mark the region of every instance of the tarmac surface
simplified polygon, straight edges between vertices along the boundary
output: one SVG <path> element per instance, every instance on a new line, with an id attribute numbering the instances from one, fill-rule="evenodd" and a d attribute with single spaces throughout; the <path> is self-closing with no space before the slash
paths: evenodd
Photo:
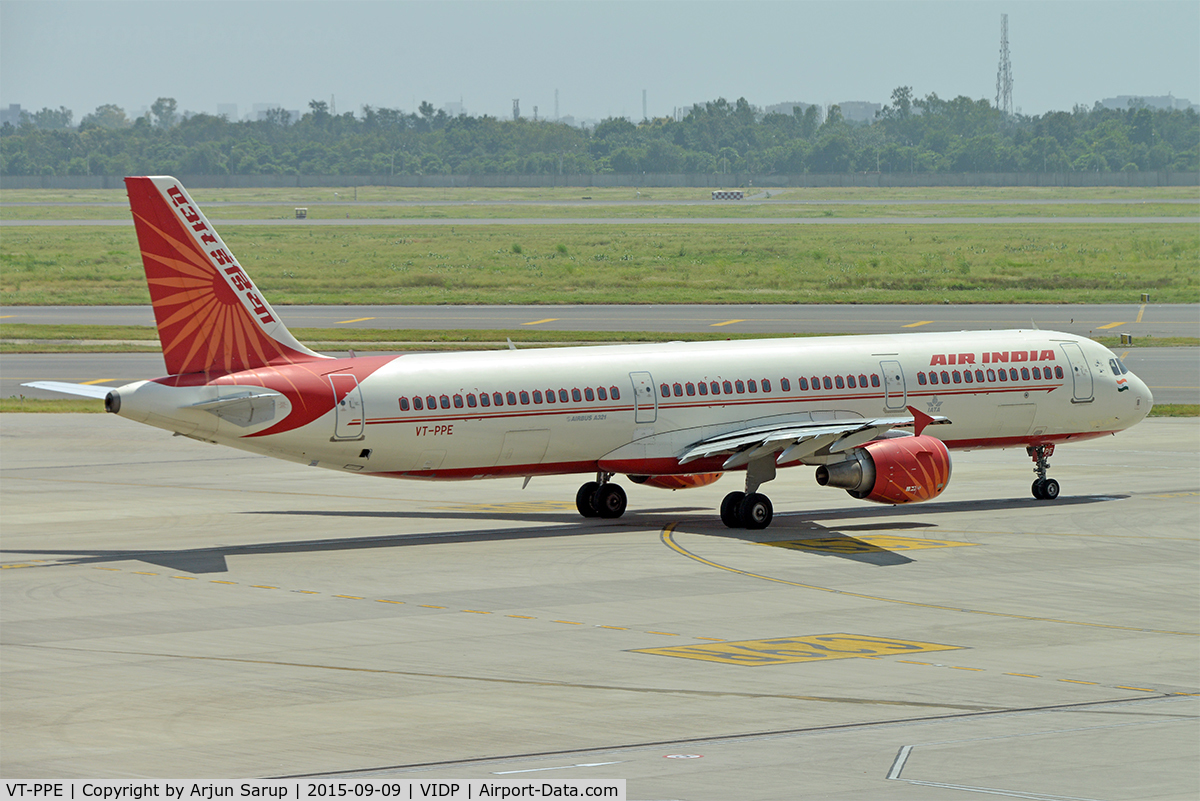
<path id="1" fill-rule="evenodd" d="M 618 521 L 584 521 L 572 508 L 579 477 L 438 484 L 370 481 L 209 446 L 106 415 L 7 415 L 0 418 L 3 519 L 0 585 L 0 768 L 6 779 L 230 778 L 323 775 L 421 778 L 627 779 L 629 799 L 968 799 L 984 794 L 1031 799 L 1193 799 L 1200 795 L 1200 427 L 1194 419 L 1152 419 L 1121 435 L 1059 448 L 1050 465 L 1064 492 L 1056 502 L 1036 502 L 1029 494 L 1032 466 L 1021 450 L 955 453 L 953 483 L 936 502 L 904 507 L 873 506 L 815 484 L 810 468 L 787 470 L 767 486 L 777 517 L 766 532 L 729 531 L 719 523 L 715 506 L 739 479 L 676 494 L 628 483 L 629 512 Z"/>

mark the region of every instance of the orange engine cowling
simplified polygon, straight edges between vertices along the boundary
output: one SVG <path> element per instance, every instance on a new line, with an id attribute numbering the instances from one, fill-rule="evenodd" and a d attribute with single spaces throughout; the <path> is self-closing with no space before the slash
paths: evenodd
<path id="1" fill-rule="evenodd" d="M 926 501 L 939 496 L 949 483 L 951 468 L 949 453 L 945 445 L 937 438 L 922 435 L 874 441 L 854 450 L 847 461 L 818 466 L 815 477 L 819 484 L 843 488 L 853 497 L 882 503 L 897 504 Z"/>
<path id="2" fill-rule="evenodd" d="M 652 476 L 629 476 L 630 480 L 640 484 L 673 490 L 692 488 L 706 486 L 715 482 L 721 477 L 722 473 L 707 473 L 703 474 L 670 475 Z"/>

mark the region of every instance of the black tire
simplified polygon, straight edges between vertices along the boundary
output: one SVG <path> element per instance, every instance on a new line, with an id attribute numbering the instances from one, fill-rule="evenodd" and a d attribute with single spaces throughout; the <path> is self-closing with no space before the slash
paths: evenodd
<path id="1" fill-rule="evenodd" d="M 1043 485 L 1042 490 L 1042 497 L 1046 500 L 1054 500 L 1059 496 L 1060 488 L 1059 483 L 1054 479 L 1047 479 Z"/>
<path id="2" fill-rule="evenodd" d="M 576 496 L 576 503 L 577 509 L 582 516 L 586 518 L 598 517 L 599 513 L 596 504 L 596 495 L 600 485 L 596 482 L 587 482 L 581 486 Z"/>
<path id="3" fill-rule="evenodd" d="M 728 528 L 740 528 L 742 525 L 739 515 L 739 508 L 746 494 L 740 492 L 731 492 L 725 496 L 721 504 L 720 511 L 721 520 Z"/>
<path id="4" fill-rule="evenodd" d="M 773 507 L 768 497 L 758 493 L 751 493 L 744 498 L 739 506 L 738 515 L 744 527 L 751 530 L 758 530 L 765 529 L 770 523 L 773 517 Z"/>
<path id="5" fill-rule="evenodd" d="M 1031 491 L 1035 499 L 1041 500 L 1045 499 L 1044 490 L 1045 480 L 1041 479 L 1036 479 L 1031 486 Z"/>
<path id="6" fill-rule="evenodd" d="M 626 493 L 618 484 L 606 483 L 600 487 L 595 496 L 595 506 L 600 517 L 608 519 L 621 517 L 626 510 L 627 502 Z"/>

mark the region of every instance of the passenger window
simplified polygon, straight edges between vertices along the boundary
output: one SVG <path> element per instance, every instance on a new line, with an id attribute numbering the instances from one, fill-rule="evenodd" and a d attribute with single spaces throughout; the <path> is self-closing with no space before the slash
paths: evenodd
<path id="1" fill-rule="evenodd" d="M 745 387 L 743 381 L 739 380 L 735 380 L 735 388 L 738 394 L 745 394 Z"/>
<path id="2" fill-rule="evenodd" d="M 977 382 L 982 382 L 985 380 L 983 371 L 980 368 L 975 371 L 975 377 Z"/>
<path id="3" fill-rule="evenodd" d="M 770 379 L 762 379 L 761 384 L 763 392 L 772 392 Z"/>
<path id="4" fill-rule="evenodd" d="M 996 381 L 996 375 L 994 369 L 989 368 L 987 371 L 987 381 L 992 382 Z"/>
<path id="5" fill-rule="evenodd" d="M 614 386 L 610 386 L 609 390 L 612 400 L 620 400 L 620 393 L 618 387 Z"/>
<path id="6" fill-rule="evenodd" d="M 558 392 L 559 400 L 565 403 L 569 401 L 569 397 L 566 389 L 560 388 Z"/>
<path id="7" fill-rule="evenodd" d="M 703 396 L 708 394 L 708 386 L 706 382 L 698 382 L 698 388 L 699 394 Z"/>
<path id="8" fill-rule="evenodd" d="M 685 385 L 686 396 L 695 396 L 695 385 L 691 382 L 687 382 Z"/>
<path id="9" fill-rule="evenodd" d="M 593 390 L 590 388 L 584 388 L 584 396 L 585 400 L 590 401 L 594 401 L 595 397 Z"/>
<path id="10" fill-rule="evenodd" d="M 747 385 L 748 391 L 752 393 L 757 393 L 757 385 L 755 380 L 748 380 Z"/>
<path id="11" fill-rule="evenodd" d="M 519 392 L 520 403 L 523 405 L 528 405 L 530 402 L 530 397 L 527 391 L 523 390 Z"/>
<path id="12" fill-rule="evenodd" d="M 556 398 L 555 391 L 552 389 L 547 389 L 545 393 L 545 401 L 548 403 L 556 403 Z"/>
<path id="13" fill-rule="evenodd" d="M 605 401 L 608 399 L 606 389 L 600 386 L 597 390 L 598 397 L 600 401 Z"/>
<path id="14" fill-rule="evenodd" d="M 842 376 L 839 375 L 834 377 L 835 383 L 836 388 L 841 389 L 845 389 L 845 382 Z"/>
<path id="15" fill-rule="evenodd" d="M 846 379 L 848 387 L 852 389 L 856 388 L 856 380 L 854 375 L 847 375 Z"/>
<path id="16" fill-rule="evenodd" d="M 919 385 L 927 385 L 927 380 L 926 373 L 920 371 L 917 375 Z"/>
<path id="17" fill-rule="evenodd" d="M 464 408 L 464 400 L 462 395 L 456 394 L 453 398 L 453 403 L 455 408 Z"/>
<path id="18" fill-rule="evenodd" d="M 800 377 L 798 380 L 798 384 L 799 390 L 804 391 L 808 391 L 808 383 L 806 378 Z"/>
<path id="19" fill-rule="evenodd" d="M 733 384 L 727 380 L 722 382 L 722 387 L 726 395 L 727 394 L 733 394 Z"/>
<path id="20" fill-rule="evenodd" d="M 480 405 L 483 407 L 490 407 L 490 396 L 486 393 L 480 393 Z"/>
<path id="21" fill-rule="evenodd" d="M 1039 380 L 1041 379 L 1041 372 L 1039 367 L 1036 366 L 1032 368 L 1032 374 L 1034 379 Z"/>
<path id="22" fill-rule="evenodd" d="M 429 410 L 437 410 L 437 399 L 431 395 L 426 397 L 426 403 Z"/>
<path id="23" fill-rule="evenodd" d="M 466 397 L 468 407 L 473 408 L 477 408 L 477 399 L 475 394 L 469 393 Z"/>
<path id="24" fill-rule="evenodd" d="M 826 390 L 832 389 L 832 382 L 830 376 L 823 376 L 823 385 Z"/>
<path id="25" fill-rule="evenodd" d="M 790 383 L 789 379 L 785 378 L 781 378 L 780 383 L 781 391 L 790 392 Z"/>
<path id="26" fill-rule="evenodd" d="M 402 396 L 399 400 L 399 407 L 401 411 L 408 411 L 410 407 L 409 400 Z"/>
<path id="27" fill-rule="evenodd" d="M 811 380 L 812 382 L 812 390 L 819 390 L 821 385 L 820 382 L 820 378 L 814 375 Z"/>
<path id="28" fill-rule="evenodd" d="M 1010 368 L 1009 372 L 1011 380 L 1015 381 L 1018 380 L 1018 372 L 1016 368 Z"/>
<path id="29" fill-rule="evenodd" d="M 930 371 L 929 375 L 929 379 L 931 384 L 935 385 L 939 383 L 938 374 L 936 371 Z"/>
<path id="30" fill-rule="evenodd" d="M 540 390 L 534 390 L 532 393 L 533 402 L 536 404 L 542 404 L 544 399 Z"/>
<path id="31" fill-rule="evenodd" d="M 670 397 L 670 389 L 668 384 L 664 383 L 660 385 L 660 391 L 662 397 Z"/>
<path id="32" fill-rule="evenodd" d="M 423 409 L 423 402 L 420 396 L 415 396 L 413 399 L 413 403 L 414 409 L 419 411 Z"/>
<path id="33" fill-rule="evenodd" d="M 880 387 L 880 380 L 878 374 L 871 374 L 871 387 Z"/>
<path id="34" fill-rule="evenodd" d="M 964 381 L 967 383 L 973 383 L 973 373 L 969 370 L 964 370 Z"/>
<path id="35" fill-rule="evenodd" d="M 952 373 L 954 383 L 961 383 L 961 375 L 959 371 L 955 370 Z"/>
<path id="36" fill-rule="evenodd" d="M 868 380 L 866 374 L 860 374 L 858 378 L 859 378 L 859 385 L 865 389 L 868 385 Z"/>
<path id="37" fill-rule="evenodd" d="M 1021 376 L 1023 380 L 1030 380 L 1029 368 L 1021 368 Z"/>
<path id="38" fill-rule="evenodd" d="M 492 394 L 492 399 L 495 406 L 499 407 L 504 405 L 504 400 L 503 396 L 500 392 L 496 392 Z"/>
<path id="39" fill-rule="evenodd" d="M 999 369 L 997 372 L 997 376 L 999 381 L 1003 382 L 1007 381 L 1007 371 L 1004 369 Z"/>
<path id="40" fill-rule="evenodd" d="M 515 393 L 511 391 L 507 391 L 505 394 L 506 402 L 507 400 L 508 405 L 516 405 L 517 401 Z"/>
<path id="41" fill-rule="evenodd" d="M 950 375 L 948 371 L 941 371 L 940 376 L 943 384 L 949 384 L 951 381 Z"/>
<path id="42" fill-rule="evenodd" d="M 440 404 L 442 409 L 450 409 L 450 398 L 446 395 L 440 395 Z"/>
<path id="43" fill-rule="evenodd" d="M 1062 367 L 1055 365 L 1055 377 L 1059 379 L 1064 379 L 1064 372 Z"/>
<path id="44" fill-rule="evenodd" d="M 683 390 L 682 385 L 678 382 L 673 383 L 673 390 L 674 396 L 679 397 L 683 396 Z"/>
<path id="45" fill-rule="evenodd" d="M 579 389 L 574 387 L 571 392 L 572 399 L 576 402 L 582 401 L 582 397 Z"/>

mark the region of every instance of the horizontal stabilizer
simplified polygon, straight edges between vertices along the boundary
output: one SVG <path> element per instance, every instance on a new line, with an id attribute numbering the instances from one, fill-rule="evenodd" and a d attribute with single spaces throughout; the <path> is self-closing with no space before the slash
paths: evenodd
<path id="1" fill-rule="evenodd" d="M 104 399 L 111 390 L 101 386 L 50 381 L 37 381 L 20 384 L 22 386 L 66 394 L 100 399 Z"/>

